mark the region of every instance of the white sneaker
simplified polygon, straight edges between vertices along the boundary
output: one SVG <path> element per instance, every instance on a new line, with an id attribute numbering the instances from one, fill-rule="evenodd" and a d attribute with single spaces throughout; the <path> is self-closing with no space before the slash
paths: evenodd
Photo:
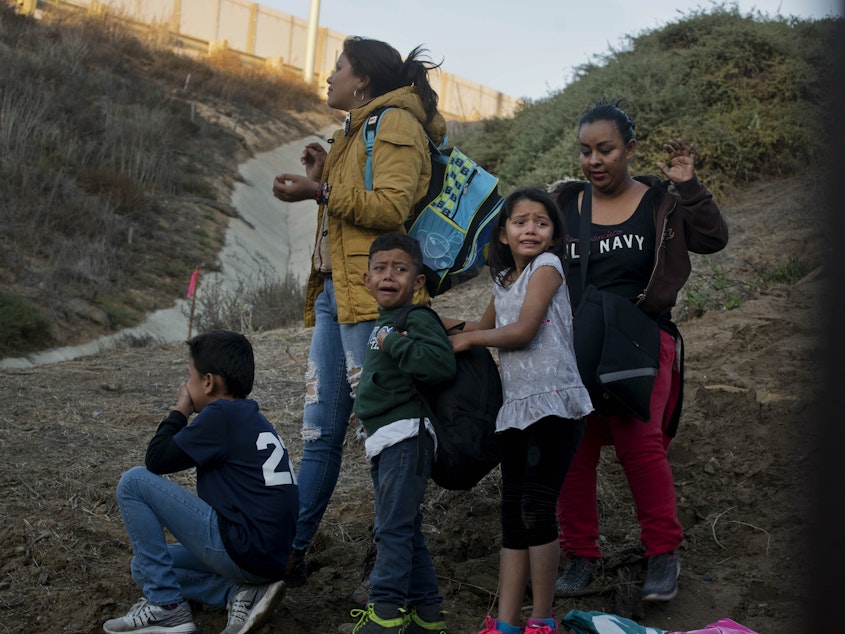
<path id="1" fill-rule="evenodd" d="M 220 634 L 245 634 L 257 628 L 269 617 L 284 597 L 286 587 L 284 581 L 277 581 L 271 584 L 261 585 L 254 585 L 242 584 L 230 601 L 228 608 L 228 619 L 227 628 Z"/>
<path id="2" fill-rule="evenodd" d="M 103 626 L 104 631 L 109 634 L 117 634 L 127 632 L 136 632 L 146 634 L 165 634 L 169 633 L 190 634 L 196 631 L 196 627 L 193 621 L 190 607 L 187 601 L 182 601 L 175 608 L 168 610 L 160 606 L 150 604 L 146 598 L 141 598 L 129 611 L 125 616 L 109 620 Z"/>

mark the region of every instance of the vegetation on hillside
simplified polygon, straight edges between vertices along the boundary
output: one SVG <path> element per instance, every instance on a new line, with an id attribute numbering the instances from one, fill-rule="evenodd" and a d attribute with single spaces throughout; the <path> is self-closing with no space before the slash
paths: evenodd
<path id="1" fill-rule="evenodd" d="M 718 191 L 762 178 L 793 175 L 821 164 L 826 149 L 825 116 L 832 111 L 828 83 L 835 63 L 832 54 L 839 19 L 809 20 L 741 14 L 737 8 L 723 5 L 708 10 L 693 11 L 665 27 L 628 37 L 627 45 L 577 69 L 573 82 L 549 97 L 525 104 L 512 119 L 489 120 L 465 133 L 459 145 L 500 178 L 504 192 L 521 185 L 543 185 L 565 177 L 582 178 L 578 162 L 577 120 L 598 98 L 625 99 L 625 107 L 637 122 L 637 154 L 632 169 L 637 173 L 655 173 L 655 161 L 665 159 L 664 141 L 679 136 L 697 144 L 697 169 L 706 175 L 707 185 Z"/>
<path id="2" fill-rule="evenodd" d="M 230 214 L 228 185 L 238 177 L 233 165 L 249 153 L 236 128 L 324 108 L 315 92 L 294 78 L 240 63 L 234 54 L 201 59 L 173 53 L 163 32 L 157 41 L 142 41 L 109 15 L 89 16 L 49 8 L 40 22 L 17 15 L 12 0 L 0 0 L 0 237 L 0 357 L 15 356 L 131 325 L 184 293 L 191 270 L 200 263 L 213 270 Z M 577 119 L 600 97 L 622 98 L 637 122 L 638 151 L 633 170 L 653 173 L 666 140 L 679 135 L 698 145 L 697 168 L 716 192 L 761 179 L 799 174 L 823 163 L 826 146 L 825 115 L 833 111 L 827 84 L 834 62 L 830 54 L 841 19 L 807 20 L 742 14 L 733 6 L 694 11 L 663 28 L 628 37 L 627 45 L 579 68 L 573 82 L 558 92 L 523 106 L 512 119 L 497 119 L 451 130 L 454 141 L 501 179 L 503 194 L 518 186 L 549 183 L 564 177 L 578 177 Z M 273 278 L 247 282 L 234 294 L 207 295 L 199 305 L 201 326 L 278 328 L 278 298 L 293 293 L 290 280 Z M 697 313 L 711 305 L 715 293 L 719 307 L 734 307 L 756 288 L 758 280 L 734 282 L 713 264 L 709 276 L 691 281 L 689 302 Z M 783 266 L 794 275 L 812 268 L 816 263 L 801 260 Z M 245 299 L 271 297 L 273 307 L 247 305 Z M 763 270 L 760 282 L 779 277 Z M 282 301 L 298 315 L 296 302 Z"/>
<path id="3" fill-rule="evenodd" d="M 662 28 L 627 37 L 626 45 L 578 68 L 573 83 L 546 98 L 525 104 L 511 119 L 496 119 L 460 129 L 453 137 L 461 147 L 500 179 L 502 193 L 527 185 L 543 186 L 563 178 L 584 178 L 579 165 L 578 120 L 599 98 L 620 99 L 636 123 L 637 149 L 632 166 L 633 173 L 659 173 L 655 162 L 665 159 L 664 142 L 679 136 L 697 145 L 697 172 L 722 201 L 734 189 L 763 179 L 817 176 L 826 164 L 828 116 L 835 111 L 829 84 L 836 61 L 831 53 L 842 27 L 842 19 L 809 20 L 741 14 L 735 6 L 719 5 L 707 11 L 696 10 Z M 742 276 L 729 275 L 716 261 L 706 258 L 695 266 L 674 313 L 676 320 L 699 315 L 706 310 L 735 308 L 759 291 L 776 283 L 793 283 L 820 265 L 821 254 L 810 251 L 798 258 L 785 254 L 769 263 L 745 262 L 748 272 Z M 818 192 L 807 193 L 819 202 Z"/>
<path id="4" fill-rule="evenodd" d="M 49 8 L 40 22 L 17 14 L 12 1 L 0 0 L 0 227 L 0 357 L 23 354 L 49 345 L 54 334 L 66 345 L 77 331 L 91 333 L 90 324 L 97 324 L 103 333 L 136 323 L 150 311 L 171 304 L 174 297 L 182 295 L 191 271 L 199 262 L 214 263 L 224 240 L 230 190 L 220 191 L 219 181 L 235 182 L 236 157 L 247 158 L 237 130 L 205 115 L 216 110 L 241 111 L 258 120 L 315 109 L 321 101 L 313 90 L 297 80 L 263 68 L 243 66 L 233 55 L 202 60 L 176 54 L 163 46 L 142 41 L 109 15 L 91 16 Z"/>

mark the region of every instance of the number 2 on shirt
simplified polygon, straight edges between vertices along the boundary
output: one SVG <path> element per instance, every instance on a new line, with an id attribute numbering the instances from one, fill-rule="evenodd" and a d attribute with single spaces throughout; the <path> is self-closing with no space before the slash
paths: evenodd
<path id="1" fill-rule="evenodd" d="M 285 452 L 285 447 L 281 440 L 274 434 L 270 432 L 263 432 L 258 435 L 256 445 L 258 450 L 263 450 L 272 446 L 273 450 L 271 454 L 262 466 L 266 486 L 274 486 L 281 485 L 296 484 L 296 480 L 292 470 L 277 472 L 276 469 L 283 459 Z"/>

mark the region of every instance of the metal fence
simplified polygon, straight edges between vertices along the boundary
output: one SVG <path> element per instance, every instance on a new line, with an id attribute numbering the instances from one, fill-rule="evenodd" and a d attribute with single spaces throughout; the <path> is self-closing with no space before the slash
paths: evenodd
<path id="1" fill-rule="evenodd" d="M 207 52 L 216 48 L 224 47 L 236 52 L 249 61 L 267 62 L 302 75 L 305 69 L 308 21 L 247 0 L 50 0 L 47 4 L 68 5 L 93 11 L 106 10 L 135 24 L 165 30 L 183 46 Z M 431 83 L 440 96 L 439 109 L 449 119 L 470 121 L 493 117 L 506 117 L 512 115 L 519 100 L 508 95 L 450 73 L 441 70 L 432 74 Z M 318 34 L 312 81 L 319 85 L 331 74 L 346 34 L 320 26 Z"/>

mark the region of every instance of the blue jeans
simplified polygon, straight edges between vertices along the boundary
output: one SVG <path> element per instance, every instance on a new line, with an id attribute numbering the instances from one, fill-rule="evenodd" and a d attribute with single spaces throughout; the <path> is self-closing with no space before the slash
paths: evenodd
<path id="1" fill-rule="evenodd" d="M 293 549 L 306 550 L 317 531 L 337 482 L 340 470 L 343 445 L 354 402 L 354 394 L 363 364 L 365 349 L 376 321 L 368 321 L 355 324 L 338 324 L 337 307 L 332 280 L 328 276 L 315 304 L 316 321 L 312 336 L 306 375 L 306 392 L 302 433 L 303 453 L 298 473 L 300 509 Z"/>
<path id="2" fill-rule="evenodd" d="M 422 518 L 422 504 L 433 460 L 434 442 L 429 434 L 424 434 L 425 454 L 421 476 L 417 474 L 419 456 L 418 437 L 410 438 L 385 449 L 371 460 L 371 472 L 376 498 L 378 552 L 374 568 L 370 576 L 371 586 L 368 602 L 376 604 L 387 604 L 403 606 L 425 606 L 442 604 L 431 556 L 421 530 Z"/>
<path id="3" fill-rule="evenodd" d="M 227 607 L 228 600 L 241 583 L 262 584 L 269 580 L 244 570 L 233 561 L 225 549 L 219 530 L 216 511 L 198 496 L 169 480 L 149 472 L 145 467 L 134 467 L 122 475 L 117 487 L 117 501 L 134 554 L 131 564 L 131 574 L 147 599 L 154 605 L 168 605 L 188 599 L 223 609 Z M 174 544 L 167 544 L 164 527 L 179 541 Z"/>

